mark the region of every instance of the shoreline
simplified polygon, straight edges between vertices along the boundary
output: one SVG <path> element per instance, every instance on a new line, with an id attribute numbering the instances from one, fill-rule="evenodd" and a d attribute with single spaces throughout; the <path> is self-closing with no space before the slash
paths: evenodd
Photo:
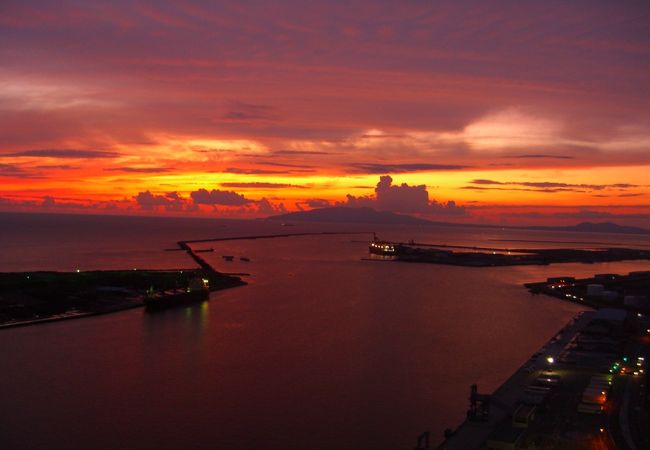
<path id="1" fill-rule="evenodd" d="M 650 441 L 650 435 L 637 417 L 636 411 L 643 407 L 638 399 L 643 392 L 643 380 L 649 381 L 648 374 L 644 374 L 645 361 L 650 355 L 648 340 L 650 328 L 646 313 L 626 304 L 615 305 L 600 301 L 576 301 L 575 294 L 568 295 L 563 289 L 558 292 L 558 281 L 572 293 L 576 287 L 598 280 L 625 286 L 628 281 L 650 282 L 650 273 L 643 271 L 627 275 L 605 274 L 582 280 L 564 277 L 553 278 L 541 283 L 528 283 L 524 285 L 534 293 L 540 293 L 588 308 L 569 321 L 536 352 L 532 355 L 489 395 L 469 396 L 478 399 L 479 405 L 486 400 L 488 407 L 487 419 L 480 415 L 471 420 L 469 408 L 468 415 L 455 429 L 446 429 L 444 440 L 434 448 L 438 450 L 466 450 L 490 448 L 525 448 L 532 443 L 552 449 L 562 441 L 562 448 L 576 448 L 588 441 L 600 448 L 636 448 L 635 444 Z M 549 286 L 548 292 L 539 288 Z M 633 407 L 630 398 L 636 399 Z"/>
<path id="2" fill-rule="evenodd" d="M 117 307 L 113 309 L 102 311 L 95 311 L 83 312 L 66 315 L 65 313 L 55 316 L 30 320 L 21 321 L 4 323 L 0 324 L 0 330 L 5 329 L 30 326 L 39 324 L 63 321 L 68 320 L 85 318 L 89 317 L 109 314 L 127 310 L 139 308 L 145 305 L 141 302 L 137 304 L 126 305 Z"/>
<path id="3" fill-rule="evenodd" d="M 83 312 L 73 313 L 69 314 L 63 313 L 48 317 L 10 322 L 0 323 L 0 330 L 37 325 L 48 323 L 79 319 L 116 313 L 123 311 L 145 307 L 144 301 L 133 301 L 125 304 L 106 308 L 103 310 Z M 230 285 L 209 290 L 211 293 L 238 287 L 245 286 L 247 283 L 240 279 L 240 282 Z"/>
<path id="4" fill-rule="evenodd" d="M 159 274 L 204 271 L 204 275 L 211 280 L 210 292 L 246 285 L 247 283 L 240 278 L 251 274 L 245 273 L 231 273 L 219 272 L 193 249 L 190 244 L 198 243 L 224 241 L 241 240 L 267 239 L 300 236 L 337 235 L 356 234 L 371 234 L 362 230 L 353 232 L 315 232 L 287 233 L 268 235 L 238 236 L 232 237 L 183 240 L 177 241 L 178 248 L 168 248 L 163 251 L 185 251 L 198 267 L 194 268 L 172 269 L 139 269 L 135 274 Z M 103 305 L 96 310 L 73 312 L 64 311 L 45 317 L 41 317 L 22 320 L 11 320 L 0 324 L 0 330 L 29 326 L 109 314 L 145 306 L 141 293 L 137 295 L 138 300 L 133 300 L 133 292 L 129 299 L 123 297 L 114 304 L 109 306 Z M 7 276 L 24 276 L 27 281 L 36 275 L 64 278 L 76 275 L 72 272 L 44 271 L 36 271 L 34 272 L 16 272 L 0 274 Z M 80 272 L 83 276 L 95 276 L 99 278 L 103 275 L 130 274 L 130 269 L 111 269 Z M 18 297 L 25 296 L 23 303 L 13 303 L 23 307 L 31 295 L 20 292 L 25 286 L 20 284 L 12 287 Z M 133 290 L 121 286 L 117 286 L 118 289 Z M 71 304 L 70 309 L 76 309 L 77 305 Z M 95 280 L 96 284 L 101 280 Z"/>
<path id="5" fill-rule="evenodd" d="M 450 436 L 444 439 L 441 443 L 434 447 L 437 450 L 467 450 L 478 449 L 497 428 L 501 422 L 514 412 L 518 403 L 523 396 L 527 385 L 545 367 L 543 355 L 548 354 L 559 355 L 559 350 L 569 343 L 588 323 L 596 312 L 592 310 L 579 313 L 571 319 L 561 328 L 538 350 L 526 360 L 500 385 L 490 394 L 491 400 L 495 405 L 490 411 L 491 416 L 487 422 L 474 422 L 466 418 L 452 431 Z"/>
<path id="6" fill-rule="evenodd" d="M 600 263 L 642 260 L 650 260 L 650 251 L 642 249 L 626 248 L 622 247 L 589 249 L 573 248 L 507 248 L 503 249 L 486 247 L 420 243 L 411 241 L 407 244 L 388 241 L 381 241 L 376 239 L 370 243 L 368 249 L 370 254 L 385 257 L 390 261 L 401 262 L 453 265 L 459 266 L 472 267 L 517 266 L 524 265 L 545 265 L 561 263 Z M 455 251 L 449 249 L 459 249 L 464 251 Z"/>

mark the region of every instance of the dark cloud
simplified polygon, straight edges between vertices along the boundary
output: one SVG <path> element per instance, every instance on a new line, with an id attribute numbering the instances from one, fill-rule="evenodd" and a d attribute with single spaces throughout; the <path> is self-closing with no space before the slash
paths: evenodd
<path id="1" fill-rule="evenodd" d="M 202 188 L 196 191 L 191 191 L 190 196 L 195 204 L 215 205 L 234 206 L 240 206 L 252 203 L 252 201 L 244 197 L 244 196 L 233 191 L 225 191 L 214 189 L 210 191 Z"/>
<path id="2" fill-rule="evenodd" d="M 56 205 L 56 201 L 54 197 L 50 196 L 44 196 L 42 202 L 41 206 L 46 208 L 50 208 L 55 206 Z"/>
<path id="3" fill-rule="evenodd" d="M 223 170 L 224 173 L 239 174 L 254 175 L 277 174 L 286 174 L 291 172 L 283 171 L 272 170 L 262 169 L 257 169 L 241 168 L 231 167 Z"/>
<path id="4" fill-rule="evenodd" d="M 148 191 L 138 193 L 134 198 L 140 207 L 145 210 L 152 210 L 160 208 L 170 211 L 182 211 L 186 205 L 186 200 L 181 197 L 177 192 L 170 192 L 163 195 L 155 195 Z"/>
<path id="5" fill-rule="evenodd" d="M 254 188 L 271 189 L 294 188 L 305 188 L 302 186 L 282 183 L 260 182 L 227 182 L 219 184 L 223 187 L 234 188 Z"/>
<path id="6" fill-rule="evenodd" d="M 609 189 L 617 189 L 622 190 L 630 188 L 637 188 L 643 186 L 639 185 L 626 183 L 604 184 L 576 184 L 544 181 L 540 182 L 512 181 L 508 181 L 504 182 L 486 179 L 475 179 L 469 182 L 472 185 L 486 186 L 500 186 L 498 187 L 485 188 L 487 187 L 466 186 L 462 189 L 468 189 L 485 190 L 490 189 L 513 190 L 532 190 L 538 192 L 547 192 L 549 193 L 567 191 L 580 192 L 586 192 L 592 190 L 599 191 Z"/>
<path id="7" fill-rule="evenodd" d="M 222 172 L 227 173 L 237 174 L 256 175 L 264 175 L 268 174 L 285 175 L 297 173 L 308 173 L 315 172 L 315 169 L 304 169 L 278 170 L 263 169 L 249 168 L 239 168 L 231 167 L 226 169 Z"/>
<path id="8" fill-rule="evenodd" d="M 247 121 L 270 120 L 276 120 L 275 108 L 271 106 L 232 101 L 228 105 L 229 110 L 224 114 L 223 119 L 230 121 Z"/>
<path id="9" fill-rule="evenodd" d="M 161 173 L 170 172 L 171 170 L 170 168 L 160 167 L 113 167 L 109 168 L 104 168 L 105 171 L 121 172 L 130 173 Z"/>
<path id="10" fill-rule="evenodd" d="M 535 188 L 513 187 L 495 187 L 473 186 L 464 186 L 459 189 L 479 191 L 491 191 L 495 190 L 504 191 L 519 191 L 530 192 L 547 193 L 570 192 L 584 193 L 588 191 L 580 189 L 568 188 Z"/>
<path id="11" fill-rule="evenodd" d="M 389 164 L 367 163 L 354 163 L 350 165 L 352 168 L 351 172 L 360 173 L 376 174 L 395 173 L 405 173 L 423 171 L 448 171 L 467 169 L 470 166 L 439 164 L 418 163 L 406 164 Z"/>
<path id="12" fill-rule="evenodd" d="M 299 202 L 295 204 L 300 208 L 298 209 L 304 209 L 301 207 L 306 206 L 310 208 L 322 208 L 331 206 L 331 204 L 329 200 L 323 199 L 313 198 L 315 199 L 308 199 L 302 202 Z"/>
<path id="13" fill-rule="evenodd" d="M 420 185 L 410 186 L 405 183 L 398 185 L 392 185 L 392 177 L 387 175 L 381 177 L 375 189 L 375 197 L 367 196 L 356 197 L 348 194 L 346 198 L 345 206 L 357 207 L 371 207 L 381 211 L 390 211 L 400 213 L 413 213 L 435 215 L 465 215 L 466 211 L 464 207 L 458 205 L 453 201 L 449 201 L 445 203 L 440 203 L 435 200 L 430 201 L 428 192 L 425 185 Z"/>
<path id="14" fill-rule="evenodd" d="M 287 212 L 287 211 L 283 203 L 277 204 L 273 204 L 265 198 L 263 198 L 257 202 L 257 212 L 261 214 L 267 215 L 283 213 Z"/>
<path id="15" fill-rule="evenodd" d="M 469 182 L 473 184 L 490 185 L 499 185 L 504 184 L 504 183 L 487 179 L 475 179 Z"/>
<path id="16" fill-rule="evenodd" d="M 575 157 L 573 156 L 563 155 L 541 154 L 523 154 L 521 155 L 513 155 L 508 157 L 513 158 L 521 158 L 525 159 L 527 158 L 536 159 L 575 159 Z"/>
<path id="17" fill-rule="evenodd" d="M 191 150 L 198 153 L 237 153 L 238 150 L 234 149 L 222 148 L 210 148 L 202 146 L 190 146 Z"/>
<path id="18" fill-rule="evenodd" d="M 6 164 L 0 163 L 0 177 L 25 178 L 44 178 L 44 177 L 30 171 L 26 170 L 18 165 L 10 164 Z"/>
<path id="19" fill-rule="evenodd" d="M 284 163 L 265 161 L 260 161 L 262 162 L 258 162 L 258 164 L 270 166 L 280 167 L 284 167 L 296 169 L 313 169 L 314 167 L 315 166 L 299 164 L 288 163 Z"/>
<path id="20" fill-rule="evenodd" d="M 41 165 L 35 167 L 38 169 L 50 170 L 48 169 L 56 170 L 76 170 L 81 168 L 78 166 L 74 166 L 65 164 L 61 164 L 59 165 Z"/>
<path id="21" fill-rule="evenodd" d="M 225 209 L 221 211 L 227 214 L 234 212 L 262 214 L 266 215 L 286 212 L 286 209 L 282 203 L 275 204 L 264 198 L 258 201 L 245 198 L 244 196 L 233 191 L 225 191 L 214 189 L 209 191 L 206 189 L 202 188 L 190 193 L 190 198 L 185 198 L 175 191 L 164 193 L 166 194 L 154 194 L 149 191 L 140 192 L 137 196 L 133 197 L 140 208 L 144 210 L 157 210 L 191 212 L 199 211 L 200 205 L 235 207 L 239 208 Z"/>
<path id="22" fill-rule="evenodd" d="M 58 158 L 73 158 L 82 159 L 105 158 L 113 158 L 119 156 L 119 153 L 109 151 L 87 150 L 61 149 L 37 149 L 35 150 L 28 150 L 16 152 L 4 155 L 4 156 L 19 157 L 35 157 Z"/>
<path id="23" fill-rule="evenodd" d="M 398 139 L 406 137 L 408 135 L 395 133 L 396 134 L 365 134 L 361 135 L 362 140 L 363 139 Z"/>
<path id="24" fill-rule="evenodd" d="M 337 153 L 330 152 L 324 151 L 312 151 L 290 150 L 275 150 L 271 152 L 276 155 L 298 155 L 302 156 L 315 155 L 332 155 Z"/>

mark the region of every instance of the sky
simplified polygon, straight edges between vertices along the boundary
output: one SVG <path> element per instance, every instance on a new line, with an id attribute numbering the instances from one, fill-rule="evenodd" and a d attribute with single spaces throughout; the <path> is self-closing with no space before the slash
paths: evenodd
<path id="1" fill-rule="evenodd" d="M 650 3 L 645 1 L 438 1 L 434 0 L 194 1 L 74 1 L 2 0 L 0 10 L 0 210 L 252 218 L 328 206 L 366 206 L 438 220 L 501 224 L 570 224 L 585 221 L 608 221 L 650 228 Z"/>

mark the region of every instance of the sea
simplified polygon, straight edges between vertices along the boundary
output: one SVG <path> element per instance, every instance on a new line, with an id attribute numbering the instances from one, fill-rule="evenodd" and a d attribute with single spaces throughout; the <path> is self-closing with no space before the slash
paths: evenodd
<path id="1" fill-rule="evenodd" d="M 385 240 L 507 249 L 522 248 L 627 246 L 650 249 L 650 236 L 438 226 L 386 226 L 363 224 L 283 224 L 278 221 L 0 213 L 0 272 L 48 270 L 64 271 L 108 269 L 176 269 L 196 267 L 184 252 L 170 251 L 181 240 L 254 236 L 258 238 L 192 244 L 195 249 L 215 248 L 202 255 L 220 271 L 240 274 L 248 285 L 211 293 L 209 302 L 151 314 L 141 308 L 88 318 L 0 330 L 0 449 L 234 449 L 349 449 L 396 450 L 413 448 L 420 433 L 430 431 L 433 445 L 442 441 L 444 429 L 457 427 L 465 418 L 470 386 L 476 382 L 480 392 L 491 393 L 586 306 L 528 293 L 522 284 L 557 276 L 589 277 L 597 273 L 627 273 L 634 270 L 650 270 L 650 261 L 478 268 L 368 260 L 368 244 L 374 233 Z M 221 255 L 236 256 L 230 263 Z"/>

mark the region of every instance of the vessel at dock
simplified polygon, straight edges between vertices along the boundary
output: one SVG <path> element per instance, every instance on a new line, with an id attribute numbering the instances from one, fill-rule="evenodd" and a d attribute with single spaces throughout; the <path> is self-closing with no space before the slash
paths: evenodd
<path id="1" fill-rule="evenodd" d="M 209 299 L 209 280 L 204 278 L 197 278 L 191 279 L 188 288 L 180 291 L 170 291 L 156 292 L 152 287 L 148 290 L 144 300 L 145 307 L 149 310 L 155 310 L 187 305 L 192 303 L 204 301 Z"/>
<path id="2" fill-rule="evenodd" d="M 380 241 L 375 233 L 373 240 L 369 245 L 369 253 L 386 256 L 395 256 L 397 252 L 397 248 L 394 244 L 387 241 Z"/>
<path id="3" fill-rule="evenodd" d="M 374 241 L 369 244 L 369 252 L 373 254 L 394 256 L 396 253 L 396 246 L 388 242 Z"/>

